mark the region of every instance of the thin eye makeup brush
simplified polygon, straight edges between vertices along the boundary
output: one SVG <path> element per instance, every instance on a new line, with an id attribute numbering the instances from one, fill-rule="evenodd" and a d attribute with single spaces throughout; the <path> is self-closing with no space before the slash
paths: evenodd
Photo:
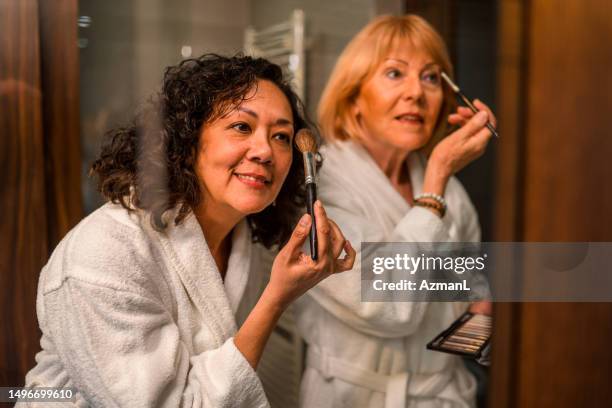
<path id="1" fill-rule="evenodd" d="M 462 100 L 473 113 L 478 113 L 479 111 L 454 82 L 450 78 L 445 72 L 441 72 L 441 76 L 448 85 Z M 492 133 L 495 137 L 499 138 L 499 135 L 495 128 L 491 122 L 487 122 L 486 126 Z"/>

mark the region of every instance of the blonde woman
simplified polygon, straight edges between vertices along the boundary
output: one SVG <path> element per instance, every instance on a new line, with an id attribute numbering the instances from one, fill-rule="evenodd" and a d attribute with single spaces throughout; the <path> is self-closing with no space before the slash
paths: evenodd
<path id="1" fill-rule="evenodd" d="M 491 136 L 485 125 L 488 120 L 495 124 L 495 119 L 488 107 L 479 101 L 474 103 L 482 112 L 475 115 L 465 108 L 454 109 L 454 96 L 442 83 L 441 71 L 452 75 L 452 67 L 443 41 L 431 26 L 420 17 L 409 15 L 401 17 L 384 16 L 372 21 L 351 41 L 341 55 L 323 93 L 319 107 L 319 121 L 328 144 L 321 151 L 326 160 L 321 171 L 319 195 L 329 213 L 351 242 L 358 244 L 365 241 L 404 242 L 479 241 L 480 230 L 476 212 L 467 194 L 453 174 L 482 154 Z M 351 271 L 320 283 L 297 303 L 298 325 L 308 345 L 307 364 L 302 384 L 301 406 L 322 408 L 329 407 L 470 407 L 474 405 L 476 382 L 458 357 L 426 350 L 426 343 L 447 326 L 466 308 L 466 304 L 433 302 L 361 302 L 360 266 L 357 262 Z M 448 123 L 460 127 L 445 138 Z M 473 308 L 486 308 L 488 304 L 475 304 Z M 443 197 L 447 204 L 445 210 L 438 196 Z M 431 151 L 427 159 L 423 151 Z"/>

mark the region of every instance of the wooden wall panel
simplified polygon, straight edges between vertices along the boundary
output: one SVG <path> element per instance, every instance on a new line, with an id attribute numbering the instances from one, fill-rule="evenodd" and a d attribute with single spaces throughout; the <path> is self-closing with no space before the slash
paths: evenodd
<path id="1" fill-rule="evenodd" d="M 494 238 L 497 241 L 518 241 L 522 233 L 522 205 L 524 193 L 524 185 L 523 174 L 524 170 L 525 120 L 525 97 L 526 63 L 525 52 L 527 37 L 525 32 L 527 28 L 526 17 L 527 9 L 521 0 L 504 0 L 499 2 L 498 15 L 498 66 L 497 83 L 498 90 L 497 111 L 499 133 L 504 136 L 494 144 L 496 154 L 495 213 Z"/>
<path id="2" fill-rule="evenodd" d="M 608 112 L 612 112 L 612 79 L 606 71 L 612 62 L 612 4 L 603 0 L 558 3 L 548 1 L 502 0 L 500 4 L 500 62 L 499 66 L 500 126 L 504 139 L 499 143 L 497 240 L 542 241 L 612 241 L 612 190 L 608 186 L 612 173 L 612 140 L 609 136 Z M 495 305 L 496 332 L 494 336 L 490 407 L 601 407 L 610 405 L 610 379 L 612 375 L 612 303 L 524 303 Z"/>
<path id="3" fill-rule="evenodd" d="M 60 238 L 81 218 L 80 171 L 78 53 L 76 45 L 77 0 L 64 0 L 51 2 L 32 0 L 1 0 L 0 5 L 0 146 L 0 214 L 4 215 L 0 224 L 0 331 L 0 385 L 15 386 L 23 384 L 25 374 L 34 364 L 34 354 L 38 352 L 40 335 L 35 309 L 37 284 L 40 271 Z"/>
<path id="4" fill-rule="evenodd" d="M 73 0 L 39 1 L 41 48 L 41 68 L 43 97 L 43 119 L 44 127 L 46 182 L 47 186 L 48 232 L 50 248 L 54 248 L 61 239 L 82 218 L 80 141 L 79 132 L 79 69 L 77 39 L 77 1 Z"/>
<path id="5" fill-rule="evenodd" d="M 612 353 L 609 348 L 612 341 L 612 305 L 608 303 L 522 303 L 521 324 L 522 328 L 519 338 L 520 348 L 516 356 L 519 366 L 516 374 L 515 407 L 542 408 L 605 407 L 610 406 L 612 367 Z"/>
<path id="6" fill-rule="evenodd" d="M 612 109 L 612 78 L 608 72 L 612 62 L 612 48 L 608 45 L 612 38 L 612 4 L 604 0 L 589 0 L 578 2 L 563 2 L 562 8 L 553 2 L 539 0 L 530 3 L 527 97 L 528 117 L 526 123 L 525 168 L 524 241 L 612 241 L 612 189 L 608 187 L 612 174 L 612 141 L 608 116 Z M 612 304 L 522 304 L 522 329 L 520 335 L 520 367 L 517 373 L 517 407 L 606 406 L 610 404 L 610 379 L 612 375 Z"/>
<path id="7" fill-rule="evenodd" d="M 601 241 L 612 240 L 612 189 L 608 187 L 612 176 L 612 141 L 609 115 L 612 110 L 612 77 L 609 70 L 612 65 L 612 3 L 606 0 L 567 1 L 561 6 L 555 2 L 541 0 L 531 2 L 530 41 L 528 75 L 528 108 L 526 157 L 528 177 L 526 185 L 525 239 L 530 241 L 545 240 L 568 241 Z"/>
<path id="8" fill-rule="evenodd" d="M 521 0 L 503 0 L 498 3 L 498 26 L 497 87 L 498 91 L 497 106 L 498 129 L 502 137 L 494 146 L 496 150 L 495 184 L 494 231 L 494 241 L 520 241 L 522 234 L 522 205 L 524 193 L 524 163 L 523 156 L 525 140 L 524 125 L 526 112 L 524 108 L 525 92 L 524 82 L 526 77 L 525 66 L 526 21 L 527 9 Z M 521 332 L 521 305 L 516 303 L 494 303 L 495 321 L 492 340 L 493 345 L 488 398 L 490 407 L 501 408 L 511 408 L 516 407 L 517 368 L 516 357 L 520 352 L 519 336 Z"/>
<path id="9" fill-rule="evenodd" d="M 10 386 L 22 385 L 25 372 L 34 364 L 33 354 L 38 350 L 39 334 L 35 310 L 36 285 L 39 272 L 48 256 L 42 121 L 42 113 L 37 0 L 21 0 L 17 1 L 0 1 L 0 120 L 0 213 L 2 217 L 0 224 L 0 331 L 0 385 Z"/>

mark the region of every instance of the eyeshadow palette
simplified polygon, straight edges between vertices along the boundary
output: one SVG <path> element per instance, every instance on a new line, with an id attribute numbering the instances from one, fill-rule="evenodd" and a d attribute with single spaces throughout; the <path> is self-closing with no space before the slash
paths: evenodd
<path id="1" fill-rule="evenodd" d="M 489 365 L 489 360 L 490 340 L 492 328 L 492 318 L 489 316 L 467 312 L 462 315 L 447 329 L 434 338 L 431 342 L 426 345 L 428 349 L 474 358 L 479 363 L 485 365 Z"/>

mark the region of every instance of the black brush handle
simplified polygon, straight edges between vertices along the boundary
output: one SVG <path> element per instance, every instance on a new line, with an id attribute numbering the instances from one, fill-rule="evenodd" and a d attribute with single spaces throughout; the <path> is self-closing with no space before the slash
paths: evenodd
<path id="1" fill-rule="evenodd" d="M 467 97 L 461 92 L 458 93 L 458 94 L 470 110 L 475 114 L 479 112 L 479 111 Z M 492 133 L 495 137 L 499 138 L 499 135 L 496 129 L 495 129 L 490 121 L 486 122 L 486 126 Z"/>
<path id="2" fill-rule="evenodd" d="M 317 235 L 316 222 L 314 210 L 314 204 L 317 200 L 316 183 L 310 183 L 306 185 L 307 200 L 306 204 L 307 206 L 307 211 L 310 215 L 312 219 L 311 229 L 310 234 L 310 247 L 311 257 L 314 261 L 318 259 L 318 240 Z"/>

